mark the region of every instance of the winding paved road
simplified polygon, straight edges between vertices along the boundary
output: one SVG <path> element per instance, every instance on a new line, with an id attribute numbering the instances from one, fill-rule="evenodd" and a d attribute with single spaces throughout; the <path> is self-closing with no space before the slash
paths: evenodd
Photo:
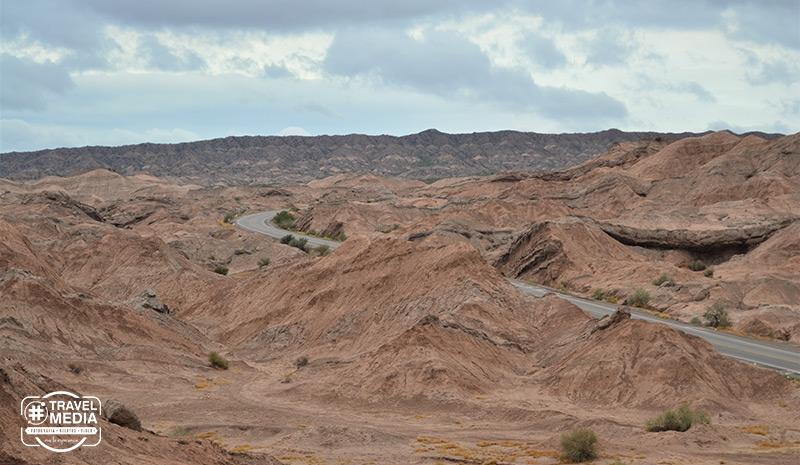
<path id="1" fill-rule="evenodd" d="M 650 322 L 665 324 L 679 330 L 705 339 L 722 354 L 746 362 L 774 369 L 780 372 L 796 376 L 800 375 L 800 349 L 792 345 L 758 340 L 720 331 L 700 327 L 675 321 L 662 319 L 630 308 L 632 318 L 642 319 Z M 279 239 L 288 234 L 308 239 L 308 244 L 314 247 L 327 244 L 332 250 L 341 243 L 324 239 L 293 233 L 277 227 L 271 220 L 279 211 L 269 211 L 239 217 L 234 225 L 243 230 L 263 234 Z M 554 293 L 559 297 L 567 300 L 598 318 L 612 314 L 619 306 L 582 298 L 558 292 L 548 288 L 513 279 L 508 279 L 512 284 L 524 292 L 540 297 L 548 293 Z"/>

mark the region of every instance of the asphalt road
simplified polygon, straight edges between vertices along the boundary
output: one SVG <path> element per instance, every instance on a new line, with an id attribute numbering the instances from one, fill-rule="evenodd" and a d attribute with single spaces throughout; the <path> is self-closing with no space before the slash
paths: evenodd
<path id="1" fill-rule="evenodd" d="M 654 323 L 665 324 L 679 330 L 705 339 L 722 354 L 746 362 L 774 369 L 780 372 L 796 376 L 800 375 L 800 348 L 791 345 L 748 338 L 725 332 L 660 318 L 629 308 L 632 318 L 642 319 Z M 308 244 L 313 247 L 328 245 L 332 250 L 341 243 L 291 232 L 278 228 L 271 220 L 279 211 L 269 211 L 243 216 L 236 220 L 235 226 L 243 230 L 263 234 L 279 239 L 288 234 L 308 239 Z M 599 318 L 613 313 L 620 306 L 573 296 L 540 286 L 513 279 L 508 279 L 512 284 L 524 292 L 540 297 L 551 292 L 583 309 L 593 316 Z"/>

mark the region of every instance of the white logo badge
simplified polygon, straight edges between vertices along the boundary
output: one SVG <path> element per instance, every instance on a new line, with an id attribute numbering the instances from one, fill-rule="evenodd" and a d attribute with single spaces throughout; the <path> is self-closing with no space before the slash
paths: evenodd
<path id="1" fill-rule="evenodd" d="M 99 445 L 101 438 L 101 429 L 98 422 L 101 412 L 101 401 L 95 396 L 81 396 L 65 391 L 56 391 L 43 396 L 31 396 L 24 398 L 21 402 L 21 414 L 27 423 L 27 427 L 21 427 L 21 440 L 24 445 L 32 447 L 43 447 L 54 452 L 67 452 L 82 446 L 90 447 Z"/>

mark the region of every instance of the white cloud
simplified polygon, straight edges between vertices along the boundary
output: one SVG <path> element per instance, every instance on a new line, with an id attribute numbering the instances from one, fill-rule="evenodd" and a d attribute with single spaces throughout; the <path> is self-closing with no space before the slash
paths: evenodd
<path id="1" fill-rule="evenodd" d="M 312 136 L 308 131 L 301 127 L 294 126 L 290 126 L 283 129 L 276 134 L 282 136 Z"/>

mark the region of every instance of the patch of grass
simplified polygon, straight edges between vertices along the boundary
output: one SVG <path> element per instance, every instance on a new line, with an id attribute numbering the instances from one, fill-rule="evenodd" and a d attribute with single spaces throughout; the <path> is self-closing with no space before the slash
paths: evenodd
<path id="1" fill-rule="evenodd" d="M 308 365 L 309 361 L 307 357 L 303 356 L 300 357 L 295 360 L 295 366 L 298 368 L 304 367 L 304 366 Z"/>
<path id="2" fill-rule="evenodd" d="M 705 263 L 700 260 L 696 260 L 689 262 L 688 267 L 690 270 L 695 271 L 702 271 L 706 269 L 707 267 Z"/>
<path id="3" fill-rule="evenodd" d="M 669 430 L 682 432 L 686 431 L 695 424 L 709 424 L 710 420 L 706 412 L 701 411 L 697 412 L 692 412 L 687 402 L 674 410 L 667 411 L 660 415 L 647 421 L 645 426 L 645 430 L 651 432 L 669 431 Z"/>
<path id="4" fill-rule="evenodd" d="M 592 299 L 600 301 L 601 300 L 603 300 L 604 295 L 602 289 L 598 288 L 596 288 L 591 297 Z"/>
<path id="5" fill-rule="evenodd" d="M 271 262 L 270 258 L 266 257 L 264 257 L 260 259 L 257 264 L 259 268 L 262 268 L 271 264 Z"/>
<path id="6" fill-rule="evenodd" d="M 764 436 L 768 435 L 771 432 L 769 427 L 765 425 L 751 425 L 753 426 L 741 427 L 736 426 L 735 428 L 746 433 Z"/>
<path id="7" fill-rule="evenodd" d="M 613 296 L 606 296 L 604 300 L 609 303 L 613 304 L 617 304 L 618 302 L 617 298 Z"/>
<path id="8" fill-rule="evenodd" d="M 564 458 L 570 462 L 577 463 L 592 460 L 598 457 L 596 450 L 597 437 L 593 430 L 589 428 L 575 428 L 572 432 L 563 434 L 560 443 Z"/>
<path id="9" fill-rule="evenodd" d="M 227 275 L 229 271 L 229 269 L 226 265 L 218 264 L 212 271 L 215 273 L 223 275 Z"/>
<path id="10" fill-rule="evenodd" d="M 670 277 L 665 273 L 663 273 L 656 279 L 652 281 L 652 284 L 656 286 L 661 286 L 661 285 L 666 283 L 666 286 L 675 286 L 675 280 L 671 277 Z"/>
<path id="11" fill-rule="evenodd" d="M 632 294 L 627 297 L 627 305 L 639 308 L 646 308 L 651 298 L 650 293 L 643 289 L 638 288 L 634 288 Z"/>
<path id="12" fill-rule="evenodd" d="M 81 366 L 74 362 L 72 362 L 68 364 L 68 368 L 70 372 L 77 375 L 82 373 L 83 369 Z"/>
<path id="13" fill-rule="evenodd" d="M 208 356 L 208 360 L 210 364 L 213 368 L 225 370 L 229 369 L 229 363 L 227 359 L 215 351 L 211 351 Z"/>
<path id="14" fill-rule="evenodd" d="M 716 328 L 729 328 L 731 325 L 727 312 L 721 302 L 715 302 L 714 304 L 706 308 L 706 311 L 703 316 L 707 321 L 708 326 Z"/>

